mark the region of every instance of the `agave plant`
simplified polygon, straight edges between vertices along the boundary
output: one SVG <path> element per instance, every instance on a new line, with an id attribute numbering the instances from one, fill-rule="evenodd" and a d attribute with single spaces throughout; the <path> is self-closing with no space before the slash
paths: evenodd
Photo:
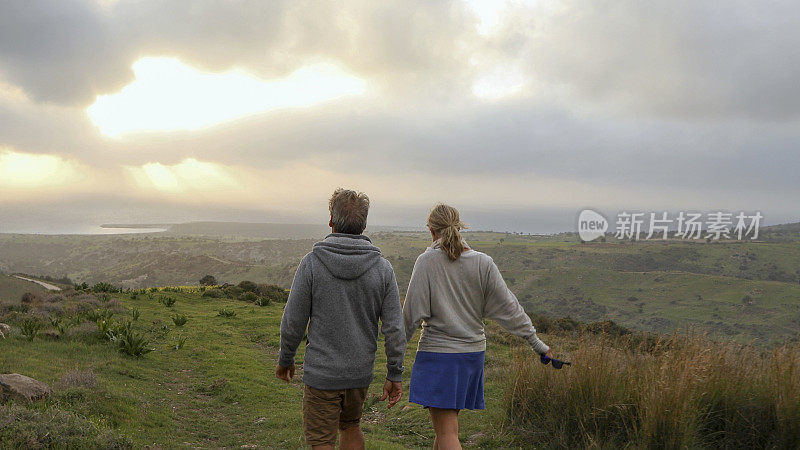
<path id="1" fill-rule="evenodd" d="M 178 338 L 174 347 L 175 350 L 179 350 L 180 349 L 184 346 L 187 339 L 186 336 L 180 335 Z"/>
<path id="2" fill-rule="evenodd" d="M 35 318 L 27 318 L 22 321 L 21 326 L 21 333 L 28 341 L 32 341 L 37 335 L 39 331 L 43 328 L 43 324 L 39 320 Z"/>
<path id="3" fill-rule="evenodd" d="M 60 338 L 66 337 L 66 336 L 68 332 L 72 327 L 74 322 L 70 321 L 59 321 L 57 325 L 55 327 L 57 331 Z"/>
<path id="4" fill-rule="evenodd" d="M 167 307 L 173 307 L 176 302 L 175 298 L 168 296 L 162 296 L 160 299 L 160 303 Z"/>
<path id="5" fill-rule="evenodd" d="M 188 320 L 186 316 L 182 314 L 177 314 L 172 317 L 173 324 L 174 323 L 177 327 L 181 327 L 186 324 Z"/>
<path id="6" fill-rule="evenodd" d="M 134 307 L 131 311 L 132 319 L 133 321 L 137 321 L 140 318 L 141 314 L 140 310 L 136 307 Z"/>
<path id="7" fill-rule="evenodd" d="M 224 309 L 219 310 L 218 314 L 219 316 L 228 318 L 232 317 L 236 315 L 236 313 L 234 310 L 226 308 L 222 308 Z"/>
<path id="8" fill-rule="evenodd" d="M 142 335 L 132 330 L 128 330 L 119 335 L 117 341 L 120 352 L 133 356 L 140 357 L 154 350 L 149 345 L 149 341 Z"/>

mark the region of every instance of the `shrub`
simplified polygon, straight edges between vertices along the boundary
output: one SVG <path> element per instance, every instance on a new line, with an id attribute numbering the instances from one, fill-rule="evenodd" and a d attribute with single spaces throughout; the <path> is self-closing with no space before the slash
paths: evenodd
<path id="1" fill-rule="evenodd" d="M 142 335 L 132 330 L 128 330 L 119 336 L 117 340 L 119 347 L 119 351 L 128 355 L 138 357 L 142 356 L 154 350 L 149 347 L 149 341 Z"/>
<path id="2" fill-rule="evenodd" d="M 64 301 L 64 296 L 59 294 L 54 294 L 47 296 L 45 299 L 46 302 L 51 303 L 59 303 Z"/>
<path id="3" fill-rule="evenodd" d="M 176 302 L 175 298 L 167 296 L 162 296 L 160 299 L 160 303 L 169 308 L 170 308 L 174 306 Z"/>
<path id="4" fill-rule="evenodd" d="M 258 297 L 255 302 L 256 305 L 264 307 L 269 306 L 271 302 L 269 298 L 265 297 Z"/>
<path id="5" fill-rule="evenodd" d="M 257 291 L 258 287 L 256 283 L 255 282 L 244 280 L 246 281 L 241 281 L 238 285 L 238 287 L 242 290 L 246 292 L 251 292 L 255 293 Z"/>
<path id="6" fill-rule="evenodd" d="M 22 303 L 32 303 L 36 301 L 38 297 L 34 294 L 29 292 L 27 292 L 22 295 L 20 299 Z"/>
<path id="7" fill-rule="evenodd" d="M 224 309 L 219 310 L 218 314 L 219 316 L 228 318 L 233 317 L 237 314 L 234 310 L 226 308 L 222 308 Z"/>
<path id="8" fill-rule="evenodd" d="M 20 326 L 21 330 L 21 334 L 29 341 L 31 341 L 38 335 L 39 331 L 43 328 L 43 324 L 36 318 L 32 317 L 28 317 L 22 321 Z"/>
<path id="9" fill-rule="evenodd" d="M 258 296 L 253 292 L 251 292 L 247 291 L 249 292 L 244 292 L 239 298 L 240 300 L 250 302 L 255 302 L 258 298 Z"/>
<path id="10" fill-rule="evenodd" d="M 228 285 L 221 288 L 223 293 L 225 297 L 230 298 L 237 298 L 243 291 L 238 286 Z"/>
<path id="11" fill-rule="evenodd" d="M 199 283 L 204 286 L 208 286 L 217 285 L 217 281 L 215 277 L 209 274 L 204 276 L 200 279 Z"/>
<path id="12" fill-rule="evenodd" d="M 44 303 L 38 306 L 38 310 L 43 313 L 52 316 L 62 315 L 64 312 L 64 308 L 61 304 L 55 303 Z"/>
<path id="13" fill-rule="evenodd" d="M 224 293 L 219 289 L 208 289 L 203 292 L 202 297 L 213 298 L 220 298 L 224 297 Z"/>
<path id="14" fill-rule="evenodd" d="M 4 448 L 85 448 L 124 449 L 133 448 L 133 444 L 130 439 L 124 437 L 117 432 L 106 428 L 100 421 L 91 421 L 72 412 L 61 410 L 54 406 L 44 410 L 36 409 L 28 409 L 22 405 L 0 405 L 0 440 Z"/>
<path id="15" fill-rule="evenodd" d="M 92 291 L 96 293 L 114 293 L 119 292 L 119 289 L 109 283 L 105 282 L 100 282 L 92 286 Z"/>
<path id="16" fill-rule="evenodd" d="M 186 324 L 188 319 L 185 315 L 179 314 L 177 314 L 172 317 L 173 324 L 174 323 L 177 327 L 181 327 Z"/>
<path id="17" fill-rule="evenodd" d="M 277 285 L 271 284 L 259 284 L 257 293 L 261 296 L 268 298 L 272 301 L 284 303 L 288 300 L 289 291 Z"/>
<path id="18" fill-rule="evenodd" d="M 134 307 L 131 311 L 132 320 L 134 321 L 138 321 L 139 317 L 140 319 L 141 314 L 140 310 L 136 307 Z"/>

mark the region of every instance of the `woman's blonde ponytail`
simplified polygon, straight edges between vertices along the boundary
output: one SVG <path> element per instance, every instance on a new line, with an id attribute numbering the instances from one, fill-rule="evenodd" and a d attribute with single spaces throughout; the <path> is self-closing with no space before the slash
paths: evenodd
<path id="1" fill-rule="evenodd" d="M 437 204 L 431 211 L 426 225 L 441 239 L 441 247 L 446 253 L 450 260 L 456 260 L 464 250 L 464 246 L 461 238 L 460 230 L 465 229 L 466 225 L 460 221 L 459 213 L 457 209 L 445 204 Z"/>

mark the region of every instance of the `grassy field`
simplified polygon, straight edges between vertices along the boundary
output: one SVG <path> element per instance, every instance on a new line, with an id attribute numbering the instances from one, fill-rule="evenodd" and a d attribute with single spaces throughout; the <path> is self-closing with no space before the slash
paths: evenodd
<path id="1" fill-rule="evenodd" d="M 668 333 L 677 328 L 691 327 L 712 333 L 716 338 L 769 345 L 800 338 L 800 241 L 793 225 L 762 229 L 764 240 L 753 242 L 615 241 L 612 237 L 601 243 L 581 243 L 573 233 L 539 236 L 477 231 L 464 234 L 471 246 L 493 257 L 511 288 L 529 311 L 558 317 L 569 315 L 581 321 L 613 320 L 638 330 Z M 237 283 L 246 279 L 275 283 L 288 288 L 299 260 L 309 251 L 315 240 L 264 239 L 236 236 L 204 236 L 154 233 L 142 235 L 78 236 L 0 235 L 0 266 L 1 270 L 60 277 L 66 275 L 75 281 L 93 284 L 104 280 L 128 288 L 195 284 L 205 274 L 212 274 L 221 282 Z M 380 232 L 370 235 L 394 267 L 403 296 L 416 258 L 430 244 L 428 234 L 420 232 Z"/>
<path id="2" fill-rule="evenodd" d="M 239 300 L 206 298 L 197 293 L 156 292 L 138 295 L 134 300 L 127 294 L 78 294 L 64 299 L 64 317 L 74 315 L 80 303 L 91 304 L 99 310 L 114 310 L 116 320 L 132 320 L 133 309 L 141 314 L 133 323 L 133 329 L 147 336 L 154 351 L 138 358 L 125 355 L 99 336 L 96 325 L 87 319 L 60 338 L 46 335 L 49 329 L 44 330 L 29 343 L 15 326 L 12 338 L 0 341 L 0 373 L 21 373 L 55 386 L 55 394 L 49 399 L 31 407 L 45 418 L 50 414 L 73 413 L 85 420 L 76 422 L 74 433 L 96 435 L 111 431 L 117 438 L 103 441 L 101 446 L 128 441 L 133 447 L 238 447 L 244 445 L 286 448 L 302 448 L 301 425 L 302 386 L 299 375 L 290 386 L 275 379 L 273 374 L 279 345 L 279 325 L 283 303 L 261 307 Z M 463 414 L 462 439 L 472 446 L 511 445 L 514 437 L 503 432 L 502 379 L 512 353 L 523 351 L 508 345 L 505 338 L 493 339 L 487 357 L 487 411 Z M 373 448 L 429 447 L 432 436 L 425 411 L 404 401 L 390 410 L 369 399 L 363 423 L 369 446 Z M 369 390 L 373 397 L 379 395 L 383 381 L 385 359 L 381 348 L 376 366 L 376 380 Z M 52 425 L 41 424 L 31 432 L 30 442 L 59 443 L 60 436 L 43 437 Z M 97 385 L 88 388 L 70 380 L 88 369 L 97 377 Z M 13 442 L 26 434 L 10 426 L 5 433 L 0 430 L 0 442 Z M 23 316 L 11 312 L 1 319 L 18 326 Z M 186 315 L 188 322 L 177 328 L 171 318 L 177 314 Z M 0 422 L 21 412 L 0 408 Z M 411 367 L 417 339 L 407 353 L 406 366 Z M 163 295 L 176 299 L 173 307 L 167 307 L 159 301 Z M 222 317 L 217 314 L 222 308 L 235 311 L 234 317 Z M 181 337 L 186 338 L 183 348 L 174 349 Z M 82 446 L 93 442 L 87 437 Z"/>

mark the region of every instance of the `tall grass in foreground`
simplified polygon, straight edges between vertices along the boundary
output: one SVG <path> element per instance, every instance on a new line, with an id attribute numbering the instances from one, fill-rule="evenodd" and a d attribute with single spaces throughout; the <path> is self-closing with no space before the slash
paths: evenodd
<path id="1" fill-rule="evenodd" d="M 508 424 L 529 443 L 539 447 L 666 448 L 800 448 L 800 348 L 789 346 L 766 349 L 713 342 L 702 336 L 673 336 L 646 348 L 631 345 L 622 338 L 612 338 L 600 335 L 581 338 L 578 349 L 570 354 L 573 365 L 559 371 L 544 366 L 528 351 L 515 357 L 505 394 Z"/>

